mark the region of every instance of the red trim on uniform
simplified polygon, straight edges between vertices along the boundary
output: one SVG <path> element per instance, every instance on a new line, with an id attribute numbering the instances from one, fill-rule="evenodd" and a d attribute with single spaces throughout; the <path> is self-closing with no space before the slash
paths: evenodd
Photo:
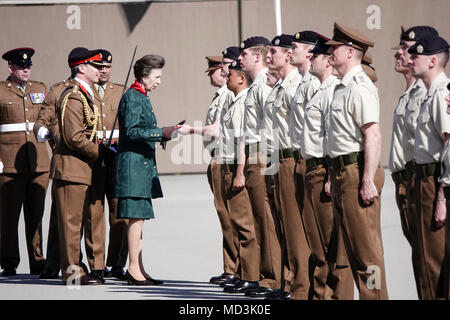
<path id="1" fill-rule="evenodd" d="M 99 53 L 95 55 L 86 59 L 78 61 L 71 62 L 69 65 L 71 67 L 73 67 L 88 61 L 102 61 L 102 59 L 100 53 Z"/>
<path id="2" fill-rule="evenodd" d="M 134 83 L 129 87 L 133 89 L 134 89 L 143 94 L 146 95 L 146 92 L 142 85 L 136 80 L 135 83 Z"/>

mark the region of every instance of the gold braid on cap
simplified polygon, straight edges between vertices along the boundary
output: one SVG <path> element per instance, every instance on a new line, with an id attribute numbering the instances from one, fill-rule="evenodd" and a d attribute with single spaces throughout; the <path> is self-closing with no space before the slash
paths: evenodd
<path id="1" fill-rule="evenodd" d="M 68 142 L 65 135 L 64 124 L 65 111 L 69 97 L 74 93 L 78 93 L 82 101 L 83 107 L 84 121 L 83 125 L 85 129 L 92 127 L 92 131 L 91 135 L 89 139 L 92 142 L 97 135 L 98 128 L 101 126 L 100 119 L 100 114 L 97 107 L 94 103 L 92 111 L 86 98 L 82 93 L 77 90 L 75 90 L 65 96 L 62 102 L 61 109 L 61 127 L 63 139 L 66 145 L 71 149 L 73 149 Z"/>

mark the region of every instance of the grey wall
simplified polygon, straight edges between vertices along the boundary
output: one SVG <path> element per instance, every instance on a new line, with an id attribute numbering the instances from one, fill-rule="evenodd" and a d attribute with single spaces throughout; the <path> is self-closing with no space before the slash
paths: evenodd
<path id="1" fill-rule="evenodd" d="M 18 46 L 31 46 L 37 50 L 33 60 L 33 79 L 43 81 L 49 85 L 68 77 L 67 54 L 74 46 L 85 46 L 89 48 L 106 48 L 113 53 L 113 81 L 124 83 L 134 46 L 138 45 L 137 58 L 149 53 L 162 54 L 166 59 L 166 66 L 163 71 L 162 85 L 150 95 L 160 125 L 174 124 L 184 118 L 190 123 L 204 120 L 205 113 L 215 89 L 209 85 L 209 80 L 204 71 L 206 67 L 205 55 L 218 55 L 227 46 L 238 45 L 239 37 L 238 32 L 237 1 L 156 3 L 122 5 L 114 4 L 79 5 L 80 13 L 80 28 L 71 29 L 67 23 L 72 21 L 71 5 L 11 6 L 0 6 L 0 29 L 4 31 L 0 41 L 1 53 Z M 398 97 L 405 88 L 403 78 L 393 71 L 393 52 L 390 48 L 398 43 L 400 26 L 433 25 L 445 39 L 450 40 L 450 23 L 448 17 L 450 2 L 446 0 L 351 0 L 329 1 L 281 0 L 282 28 L 283 33 L 294 33 L 308 28 L 332 37 L 333 22 L 337 22 L 359 29 L 375 41 L 375 47 L 371 50 L 377 74 L 381 106 L 381 123 L 383 135 L 382 162 L 387 165 L 392 123 L 392 113 L 396 105 Z M 244 0 L 242 8 L 243 16 L 243 39 L 256 34 L 272 39 L 276 32 L 273 0 Z M 158 165 L 161 173 L 176 173 L 204 171 L 207 165 L 192 152 L 190 157 L 185 153 L 185 158 L 198 164 L 181 164 L 173 154 L 177 154 L 181 141 L 171 143 L 166 151 L 158 151 Z M 366 12 L 375 4 L 379 10 L 380 25 L 373 29 L 373 11 Z M 0 67 L 0 80 L 8 76 L 7 63 L 3 61 Z M 201 145 L 200 139 L 191 137 L 183 141 L 188 145 Z"/>

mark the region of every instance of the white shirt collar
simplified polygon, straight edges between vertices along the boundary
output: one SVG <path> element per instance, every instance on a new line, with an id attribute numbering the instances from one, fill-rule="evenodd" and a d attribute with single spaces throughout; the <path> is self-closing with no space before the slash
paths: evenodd
<path id="1" fill-rule="evenodd" d="M 94 97 L 94 95 L 91 87 L 84 81 L 76 77 L 73 79 L 75 80 L 83 86 L 83 88 L 92 96 L 89 98 L 93 99 Z"/>

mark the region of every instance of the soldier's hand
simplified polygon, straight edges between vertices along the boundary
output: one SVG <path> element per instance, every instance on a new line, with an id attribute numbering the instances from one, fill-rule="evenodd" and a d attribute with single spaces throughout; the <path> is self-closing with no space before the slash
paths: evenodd
<path id="1" fill-rule="evenodd" d="M 117 152 L 117 150 L 112 146 L 108 146 L 103 143 L 99 145 L 99 156 L 102 160 L 102 164 L 107 167 L 113 166 Z"/>
<path id="2" fill-rule="evenodd" d="M 192 133 L 192 128 L 191 126 L 187 124 L 185 124 L 181 125 L 177 130 L 177 134 L 178 133 L 182 135 L 188 135 Z"/>
<path id="3" fill-rule="evenodd" d="M 162 130 L 163 142 L 166 141 L 168 141 L 172 139 L 174 131 L 180 127 L 178 126 L 172 126 L 168 127 L 163 127 Z"/>
<path id="4" fill-rule="evenodd" d="M 378 192 L 373 180 L 367 180 L 363 179 L 362 184 L 360 191 L 360 195 L 364 204 L 368 205 L 375 200 L 378 196 Z"/>
<path id="5" fill-rule="evenodd" d="M 236 174 L 235 178 L 233 179 L 232 190 L 234 191 L 238 191 L 242 190 L 245 186 L 245 176 L 242 174 Z"/>
<path id="6" fill-rule="evenodd" d="M 445 198 L 441 199 L 438 198 L 436 202 L 435 210 L 434 214 L 434 218 L 436 225 L 437 228 L 440 228 L 444 226 L 446 222 L 446 200 Z"/>

